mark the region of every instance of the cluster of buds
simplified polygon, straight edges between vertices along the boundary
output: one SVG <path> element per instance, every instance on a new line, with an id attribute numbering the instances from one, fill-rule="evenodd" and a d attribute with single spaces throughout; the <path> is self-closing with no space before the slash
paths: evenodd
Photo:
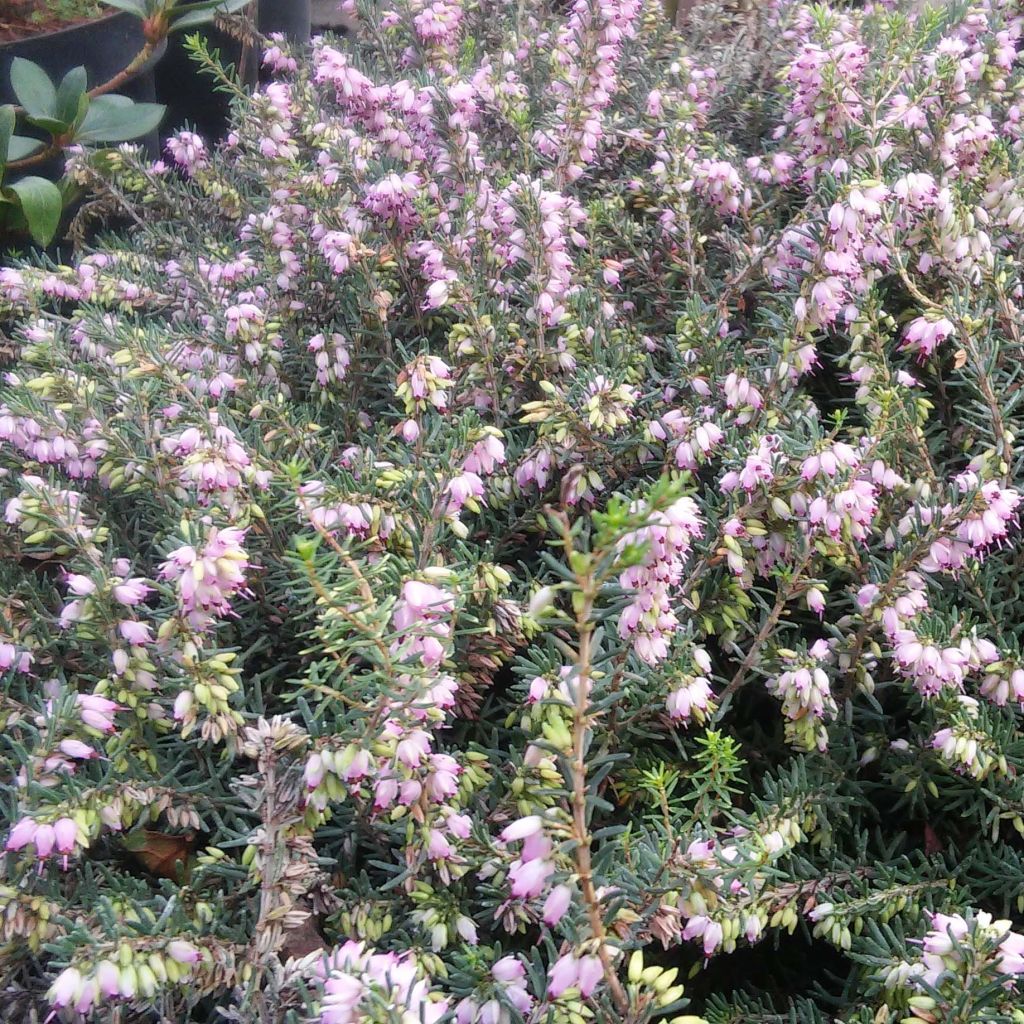
<path id="1" fill-rule="evenodd" d="M 407 416 L 414 417 L 431 409 L 444 413 L 448 407 L 448 388 L 452 380 L 451 371 L 447 364 L 438 357 L 429 355 L 420 355 L 399 372 L 395 394 L 404 404 Z"/>
<path id="2" fill-rule="evenodd" d="M 246 533 L 245 529 L 209 527 L 201 550 L 188 543 L 171 552 L 161 567 L 160 577 L 177 583 L 181 608 L 191 624 L 198 629 L 208 628 L 216 616 L 221 617 L 231 613 L 230 598 L 244 586 L 248 557 L 242 545 Z"/>
<path id="3" fill-rule="evenodd" d="M 919 989 L 923 986 L 954 997 L 968 977 L 978 977 L 986 968 L 1005 978 L 1009 987 L 1024 971 L 1024 935 L 1011 930 L 1012 922 L 1008 920 L 994 920 L 989 912 L 977 911 L 967 915 L 934 913 L 930 915 L 931 930 L 922 939 L 922 954 L 919 960 L 901 961 L 888 970 L 884 977 L 886 988 Z M 928 996 L 930 1006 L 918 1000 L 916 1008 L 927 1012 L 915 1014 L 931 1024 L 943 1018 L 939 1004 Z"/>
<path id="4" fill-rule="evenodd" d="M 832 696 L 828 674 L 822 666 L 832 660 L 832 651 L 828 642 L 822 639 L 815 642 L 803 656 L 792 650 L 781 649 L 777 652 L 787 665 L 786 670 L 768 679 L 766 684 L 769 691 L 781 700 L 783 713 L 786 717 L 786 740 L 800 749 L 824 751 L 827 746 L 827 730 L 824 723 L 834 718 L 838 709 Z"/>
<path id="5" fill-rule="evenodd" d="M 632 953 L 628 962 L 626 993 L 629 1000 L 630 1008 L 639 1017 L 651 1007 L 662 1009 L 678 1001 L 684 993 L 684 986 L 676 983 L 679 973 L 679 968 L 666 968 L 655 965 L 645 966 L 643 951 L 638 949 Z M 707 1024 L 702 1018 L 692 1015 L 682 1015 L 671 1018 L 666 1024 Z"/>
<path id="6" fill-rule="evenodd" d="M 192 975 L 193 965 L 203 959 L 202 953 L 192 943 L 182 940 L 172 940 L 158 950 L 147 953 L 122 942 L 113 957 L 93 963 L 67 967 L 54 981 L 48 993 L 48 999 L 55 1008 L 69 1008 L 81 1014 L 87 1014 L 106 1000 L 149 998 L 166 986 L 186 984 Z"/>
<path id="7" fill-rule="evenodd" d="M 735 951 L 740 938 L 755 944 L 769 927 L 794 931 L 799 923 L 799 915 L 792 901 L 779 901 L 775 892 L 767 886 L 763 867 L 795 847 L 804 837 L 804 828 L 796 818 L 787 817 L 762 823 L 758 830 L 735 829 L 727 839 L 694 840 L 686 850 L 685 860 L 699 873 L 688 892 L 678 898 L 675 908 L 686 922 L 682 930 L 682 939 L 699 941 L 708 959 L 720 950 L 729 953 Z M 670 919 L 662 922 L 663 939 L 674 936 L 679 926 Z"/>
<path id="8" fill-rule="evenodd" d="M 382 901 L 363 900 L 353 905 L 342 908 L 338 913 L 338 926 L 341 934 L 353 936 L 359 940 L 371 942 L 378 942 L 391 931 L 394 921 L 390 904 Z"/>
<path id="9" fill-rule="evenodd" d="M 243 722 L 241 714 L 230 706 L 231 699 L 240 689 L 240 670 L 234 663 L 237 652 L 221 651 L 207 655 L 191 640 L 186 640 L 174 657 L 189 680 L 189 685 L 178 693 L 173 703 L 173 719 L 180 724 L 182 738 L 187 738 L 193 731 L 202 713 L 201 735 L 204 741 L 216 743 L 235 734 Z M 169 634 L 173 631 L 174 621 L 169 619 L 160 630 Z"/>
<path id="10" fill-rule="evenodd" d="M 6 884 L 0 884 L 0 939 L 6 943 L 24 942 L 32 952 L 38 954 L 43 943 L 54 934 L 56 927 L 51 920 L 56 915 L 56 908 L 44 897 L 37 893 L 27 893 Z"/>
<path id="11" fill-rule="evenodd" d="M 461 912 L 456 901 L 452 900 L 444 891 L 440 892 L 427 882 L 421 880 L 415 883 L 409 896 L 416 908 L 410 915 L 411 921 L 420 927 L 429 937 L 430 947 L 435 953 L 445 949 L 453 942 L 460 941 L 475 946 L 477 942 L 477 928 L 471 917 Z"/>
<path id="12" fill-rule="evenodd" d="M 978 728 L 974 724 L 978 716 L 978 702 L 973 698 L 960 694 L 956 700 L 957 713 L 950 725 L 937 731 L 932 739 L 931 744 L 945 763 L 957 772 L 979 780 L 985 778 L 994 771 L 1005 776 L 1010 771 L 1005 755 L 999 752 L 992 737 L 982 728 Z"/>
<path id="13" fill-rule="evenodd" d="M 316 369 L 316 380 L 320 389 L 327 389 L 333 384 L 338 384 L 345 379 L 351 360 L 347 339 L 341 334 L 336 332 L 326 336 L 322 333 L 314 336 L 307 344 L 308 351 L 312 353 Z M 322 400 L 326 400 L 326 390 L 321 390 Z"/>
<path id="14" fill-rule="evenodd" d="M 621 587 L 634 595 L 630 604 L 620 615 L 619 633 L 622 638 L 631 640 L 637 656 L 647 664 L 654 664 L 667 658 L 672 636 L 679 624 L 673 605 L 674 593 L 682 579 L 684 565 L 694 539 L 702 535 L 703 521 L 695 502 L 690 497 L 682 497 L 663 510 L 649 510 L 641 503 L 635 503 L 630 512 L 646 514 L 650 524 L 628 534 L 618 543 L 621 551 L 641 551 L 640 556 L 619 575 Z"/>
<path id="15" fill-rule="evenodd" d="M 24 537 L 24 543 L 31 546 L 56 540 L 55 553 L 65 555 L 70 553 L 74 544 L 75 548 L 91 545 L 103 545 L 110 534 L 106 527 L 97 526 L 83 513 L 83 494 L 76 491 L 52 487 L 40 477 L 27 474 L 21 478 L 22 487 L 20 493 L 5 504 L 5 519 L 8 524 L 16 525 Z"/>
<path id="16" fill-rule="evenodd" d="M 624 383 L 614 384 L 603 375 L 599 375 L 587 386 L 587 397 L 583 407 L 587 423 L 595 432 L 609 435 L 613 435 L 630 422 L 632 408 L 638 397 L 637 390 L 631 385 Z"/>
<path id="17" fill-rule="evenodd" d="M 209 413 L 209 428 L 206 432 L 194 426 L 185 428 L 181 433 L 166 436 L 161 443 L 163 451 L 183 460 L 175 473 L 181 485 L 181 496 L 186 498 L 189 489 L 195 490 L 202 505 L 217 504 L 231 514 L 236 514 L 240 509 L 240 499 L 245 488 L 249 485 L 266 488 L 269 477 L 268 473 L 257 470 L 235 432 L 220 422 L 216 410 Z"/>
<path id="18" fill-rule="evenodd" d="M 818 902 L 813 896 L 805 906 L 806 915 L 813 924 L 812 933 L 815 937 L 824 939 L 838 949 L 851 950 L 854 935 L 860 935 L 867 921 L 877 922 L 884 925 L 909 907 L 911 899 L 905 890 L 896 888 L 876 890 L 861 898 L 846 900 L 840 903 Z"/>

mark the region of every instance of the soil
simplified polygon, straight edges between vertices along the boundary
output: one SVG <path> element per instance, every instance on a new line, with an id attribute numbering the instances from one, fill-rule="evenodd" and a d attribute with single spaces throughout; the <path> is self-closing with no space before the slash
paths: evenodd
<path id="1" fill-rule="evenodd" d="M 110 11 L 100 10 L 92 14 L 70 13 L 71 5 L 54 4 L 49 0 L 0 0 L 0 44 L 50 32 L 93 20 Z"/>

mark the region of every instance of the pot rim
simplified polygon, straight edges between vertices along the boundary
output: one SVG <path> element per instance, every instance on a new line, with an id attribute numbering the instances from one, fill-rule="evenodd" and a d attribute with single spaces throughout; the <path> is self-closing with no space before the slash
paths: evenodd
<path id="1" fill-rule="evenodd" d="M 72 34 L 84 29 L 117 19 L 126 18 L 137 20 L 136 16 L 129 12 L 116 10 L 91 19 L 74 23 L 65 27 L 51 30 L 44 30 L 12 40 L 0 42 L 0 53 L 4 52 L 17 47 L 21 44 L 45 38 L 53 38 Z"/>

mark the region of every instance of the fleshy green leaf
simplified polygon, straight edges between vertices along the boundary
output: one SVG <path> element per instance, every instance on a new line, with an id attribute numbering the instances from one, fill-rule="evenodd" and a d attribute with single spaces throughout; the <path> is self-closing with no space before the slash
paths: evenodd
<path id="1" fill-rule="evenodd" d="M 17 197 L 30 234 L 34 241 L 41 246 L 47 245 L 53 240 L 59 225 L 63 208 L 63 199 L 60 190 L 52 181 L 36 176 L 30 176 L 13 183 L 9 188 Z"/>
<path id="2" fill-rule="evenodd" d="M 87 89 L 87 74 L 84 67 L 80 66 L 69 70 L 58 87 L 56 101 L 56 116 L 66 124 L 71 125 L 79 115 L 81 100 Z"/>
<path id="3" fill-rule="evenodd" d="M 9 146 L 7 156 L 7 161 L 11 162 L 22 159 L 38 151 L 43 145 L 43 141 L 25 136 L 12 135 L 9 141 Z"/>
<path id="4" fill-rule="evenodd" d="M 57 92 L 46 73 L 36 64 L 23 58 L 17 57 L 12 62 L 10 72 L 11 85 L 19 102 L 30 116 L 44 118 L 57 116 Z"/>
<path id="5" fill-rule="evenodd" d="M 137 16 L 143 19 L 147 14 L 145 0 L 101 0 L 106 5 L 118 9 Z"/>
<path id="6" fill-rule="evenodd" d="M 169 31 L 173 32 L 210 22 L 216 14 L 230 14 L 245 8 L 252 0 L 223 0 L 219 3 L 211 3 L 207 5 L 187 5 L 182 14 L 173 21 Z"/>
<path id="7" fill-rule="evenodd" d="M 52 135 L 62 135 L 67 132 L 71 125 L 62 119 L 50 116 L 26 116 L 25 120 L 32 125 L 40 128 L 48 132 Z"/>
<path id="8" fill-rule="evenodd" d="M 14 129 L 16 117 L 13 105 L 2 105 L 0 109 L 0 164 L 6 163 L 9 159 L 9 148 Z"/>
<path id="9" fill-rule="evenodd" d="M 166 108 L 163 104 L 135 103 L 126 97 L 117 95 L 106 95 L 93 98 L 75 138 L 76 142 L 120 142 L 137 138 L 153 130 L 160 123 Z"/>

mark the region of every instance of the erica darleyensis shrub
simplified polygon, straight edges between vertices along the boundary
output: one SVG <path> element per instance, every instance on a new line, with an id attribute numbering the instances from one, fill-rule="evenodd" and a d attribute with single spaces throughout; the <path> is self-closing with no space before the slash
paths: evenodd
<path id="1" fill-rule="evenodd" d="M 58 266 L 39 261 L 0 271 L 6 362 L 0 401 L 2 762 L 6 854 L 0 884 L 0 1002 L 9 1019 L 457 1024 L 1021 1021 L 1024 995 L 1024 684 L 1021 510 L 1024 26 L 1015 2 L 814 7 L 779 1 L 736 15 L 707 6 L 685 42 L 640 0 L 439 3 L 364 9 L 358 45 L 319 40 L 306 55 L 275 42 L 262 58 L 272 81 L 247 98 L 228 73 L 207 67 L 236 98 L 233 133 L 217 147 L 183 131 L 154 166 L 129 149 L 76 159 L 74 174 L 99 192 L 80 220 L 116 216 L 129 225 Z"/>

